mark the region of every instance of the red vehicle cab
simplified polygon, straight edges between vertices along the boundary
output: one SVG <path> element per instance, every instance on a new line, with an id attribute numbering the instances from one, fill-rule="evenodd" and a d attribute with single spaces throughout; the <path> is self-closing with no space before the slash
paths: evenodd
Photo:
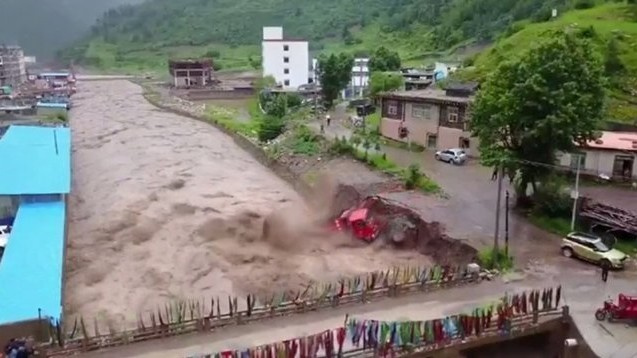
<path id="1" fill-rule="evenodd" d="M 365 208 L 355 208 L 344 211 L 333 223 L 333 229 L 344 232 L 346 231 L 351 232 L 352 235 L 358 239 L 368 242 L 375 240 L 379 232 L 379 223 L 370 217 L 369 209 Z"/>
<path id="2" fill-rule="evenodd" d="M 617 304 L 614 303 L 612 299 L 609 299 L 604 302 L 603 307 L 599 309 L 594 313 L 597 320 L 602 321 L 608 318 L 609 320 L 621 320 L 628 319 L 637 320 L 637 296 L 630 296 L 622 294 L 619 294 Z"/>

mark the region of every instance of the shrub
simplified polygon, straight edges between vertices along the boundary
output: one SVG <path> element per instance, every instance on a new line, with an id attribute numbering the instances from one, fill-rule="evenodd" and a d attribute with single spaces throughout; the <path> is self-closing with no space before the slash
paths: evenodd
<path id="1" fill-rule="evenodd" d="M 574 6 L 576 10 L 577 9 L 587 9 L 592 8 L 595 4 L 594 0 L 577 0 Z"/>
<path id="2" fill-rule="evenodd" d="M 410 190 L 415 189 L 423 176 L 418 165 L 412 163 L 407 169 L 404 174 L 404 181 L 406 189 Z"/>
<path id="3" fill-rule="evenodd" d="M 504 249 L 500 249 L 496 252 L 493 247 L 479 252 L 479 258 L 480 264 L 483 268 L 490 269 L 496 269 L 505 271 L 513 268 L 513 257 L 505 254 Z"/>
<path id="4" fill-rule="evenodd" d="M 571 210 L 572 200 L 565 190 L 566 186 L 564 181 L 562 178 L 555 176 L 550 176 L 537 188 L 537 192 L 533 196 L 534 203 L 533 208 L 534 213 L 541 215 L 553 217 L 569 217 Z"/>
<path id="5" fill-rule="evenodd" d="M 319 149 L 319 141 L 318 136 L 313 133 L 308 127 L 304 125 L 300 125 L 294 130 L 293 137 L 292 149 L 295 154 L 301 154 L 312 155 L 318 153 Z"/>
<path id="6" fill-rule="evenodd" d="M 259 122 L 258 130 L 257 133 L 259 141 L 264 142 L 275 139 L 284 131 L 285 125 L 284 121 L 280 118 L 269 116 Z"/>
<path id="7" fill-rule="evenodd" d="M 332 141 L 328 150 L 331 154 L 336 155 L 350 154 L 354 151 L 351 145 L 344 136 L 342 138 Z"/>

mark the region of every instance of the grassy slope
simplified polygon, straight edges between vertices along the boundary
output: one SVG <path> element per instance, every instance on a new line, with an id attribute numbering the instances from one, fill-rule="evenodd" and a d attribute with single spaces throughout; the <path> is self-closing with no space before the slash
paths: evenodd
<path id="1" fill-rule="evenodd" d="M 526 50 L 535 46 L 546 37 L 549 30 L 562 29 L 572 26 L 576 26 L 583 29 L 592 26 L 598 35 L 595 41 L 599 46 L 600 51 L 604 52 L 606 41 L 614 36 L 618 39 L 621 53 L 620 57 L 627 69 L 627 75 L 616 81 L 621 82 L 612 85 L 608 111 L 608 119 L 623 122 L 637 124 L 637 98 L 625 92 L 627 88 L 633 91 L 637 90 L 637 6 L 631 6 L 623 4 L 606 4 L 591 9 L 567 12 L 562 16 L 553 21 L 543 23 L 527 24 L 520 24 L 523 28 L 516 33 L 499 41 L 490 49 L 480 54 L 475 61 L 476 70 L 471 73 L 465 74 L 469 77 L 479 78 L 484 76 L 489 70 L 495 68 L 500 61 L 524 54 Z"/>

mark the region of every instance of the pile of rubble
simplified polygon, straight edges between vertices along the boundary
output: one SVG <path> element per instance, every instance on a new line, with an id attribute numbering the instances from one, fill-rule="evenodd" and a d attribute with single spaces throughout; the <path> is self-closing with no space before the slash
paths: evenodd
<path id="1" fill-rule="evenodd" d="M 365 202 L 365 206 L 369 211 L 370 216 L 383 225 L 377 240 L 398 249 L 415 250 L 430 257 L 438 264 L 454 264 L 477 261 L 478 252 L 475 248 L 460 241 L 449 237 L 444 233 L 444 229 L 439 222 L 427 222 L 415 211 L 395 201 L 360 190 L 350 185 L 340 185 L 332 202 L 331 211 L 334 216 L 338 216 L 345 210 L 360 206 L 361 202 Z M 368 191 L 373 189 L 367 187 Z"/>

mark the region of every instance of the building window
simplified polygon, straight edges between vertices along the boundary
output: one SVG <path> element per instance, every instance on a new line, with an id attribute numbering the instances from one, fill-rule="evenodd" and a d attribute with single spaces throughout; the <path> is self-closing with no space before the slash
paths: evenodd
<path id="1" fill-rule="evenodd" d="M 425 119 L 429 119 L 430 117 L 430 105 L 414 104 L 412 106 L 412 117 L 414 118 Z"/>
<path id="2" fill-rule="evenodd" d="M 614 160 L 613 167 L 613 177 L 620 177 L 625 180 L 629 180 L 633 175 L 634 157 L 625 155 L 616 155 Z"/>
<path id="3" fill-rule="evenodd" d="M 288 79 L 284 80 L 284 84 L 285 86 L 289 86 L 290 84 L 290 80 L 286 80 Z"/>
<path id="4" fill-rule="evenodd" d="M 398 107 L 396 103 L 390 103 L 389 105 L 388 103 L 387 113 L 390 115 L 397 115 L 398 113 Z"/>
<path id="5" fill-rule="evenodd" d="M 585 168 L 586 157 L 586 153 L 571 153 L 570 162 L 570 166 L 571 168 L 576 170 L 578 167 L 578 159 L 579 161 L 579 166 L 580 170 Z"/>
<path id="6" fill-rule="evenodd" d="M 284 69 L 284 74 L 289 74 L 289 69 L 287 68 Z"/>
<path id="7" fill-rule="evenodd" d="M 288 46 L 287 44 L 283 46 L 283 50 L 285 51 L 289 51 L 289 44 Z"/>
<path id="8" fill-rule="evenodd" d="M 448 114 L 448 120 L 450 123 L 454 123 L 458 122 L 458 108 L 456 107 L 449 107 L 447 108 Z"/>
<path id="9" fill-rule="evenodd" d="M 285 57 L 283 58 L 284 62 L 285 63 L 289 63 L 289 57 Z"/>
<path id="10" fill-rule="evenodd" d="M 433 149 L 437 148 L 437 135 L 435 134 L 428 134 L 427 137 L 427 147 Z"/>

